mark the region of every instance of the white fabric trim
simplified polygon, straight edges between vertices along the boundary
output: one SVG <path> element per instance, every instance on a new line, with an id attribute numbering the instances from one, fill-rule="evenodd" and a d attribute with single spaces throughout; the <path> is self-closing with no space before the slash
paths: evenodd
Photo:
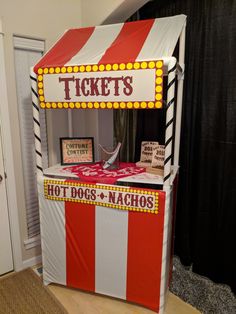
<path id="1" fill-rule="evenodd" d="M 186 15 L 178 15 L 176 16 L 156 19 L 139 54 L 136 60 L 138 61 L 147 60 L 151 60 L 160 58 L 165 57 L 172 56 L 179 37 L 186 20 Z"/>
<path id="2" fill-rule="evenodd" d="M 163 255 L 162 262 L 161 274 L 160 293 L 160 309 L 165 303 L 166 295 L 167 281 L 169 277 L 169 262 L 168 258 L 170 258 L 170 255 L 168 251 L 170 248 L 169 244 L 167 243 L 169 236 L 169 232 L 171 232 L 171 215 L 172 210 L 171 206 L 172 204 L 171 197 L 172 199 L 172 187 L 166 186 L 164 186 L 164 190 L 166 193 L 165 207 L 164 226 L 163 242 L 162 255 Z"/>
<path id="3" fill-rule="evenodd" d="M 96 239 L 95 248 L 95 291 L 99 293 L 117 297 L 122 299 L 126 299 L 126 285 L 127 263 L 127 250 L 128 228 L 128 212 L 126 211 L 121 212 L 114 209 L 96 206 L 96 224 L 95 228 L 96 232 L 95 239 Z"/>
<path id="4" fill-rule="evenodd" d="M 43 268 L 43 278 L 46 283 L 53 282 L 58 283 L 66 286 L 66 241 L 65 218 L 65 207 L 64 202 L 56 201 L 51 201 L 44 198 L 44 191 L 43 178 L 38 185 L 39 195 L 40 211 L 42 248 Z"/>

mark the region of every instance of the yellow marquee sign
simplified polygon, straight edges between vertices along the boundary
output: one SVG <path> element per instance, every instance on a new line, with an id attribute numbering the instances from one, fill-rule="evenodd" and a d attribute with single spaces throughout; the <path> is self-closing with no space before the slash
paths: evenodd
<path id="1" fill-rule="evenodd" d="M 163 61 L 160 60 L 156 61 L 144 61 L 131 63 L 86 65 L 50 68 L 38 68 L 38 93 L 41 108 L 58 108 L 105 109 L 153 109 L 162 107 L 163 73 Z"/>
<path id="2" fill-rule="evenodd" d="M 58 201 L 66 201 L 77 202 L 100 206 L 113 208 L 121 210 L 125 210 L 134 211 L 157 214 L 158 212 L 159 193 L 157 191 L 133 188 L 126 188 L 111 186 L 107 186 L 66 181 L 50 180 L 44 180 L 44 195 L 46 199 Z"/>

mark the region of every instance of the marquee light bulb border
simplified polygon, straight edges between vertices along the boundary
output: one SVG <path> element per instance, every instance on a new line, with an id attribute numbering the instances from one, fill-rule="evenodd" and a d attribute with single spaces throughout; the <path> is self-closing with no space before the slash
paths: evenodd
<path id="1" fill-rule="evenodd" d="M 83 65 L 73 66 L 51 67 L 39 68 L 37 72 L 38 76 L 37 78 L 38 92 L 39 101 L 41 109 L 158 109 L 162 108 L 163 88 L 163 60 L 154 60 L 152 61 L 131 62 L 125 63 L 103 64 Z M 99 102 L 45 102 L 44 89 L 44 75 L 57 74 L 77 73 L 100 72 L 107 71 L 142 70 L 146 69 L 155 69 L 155 101 L 132 101 L 124 102 L 126 101 L 116 102 L 105 101 Z"/>

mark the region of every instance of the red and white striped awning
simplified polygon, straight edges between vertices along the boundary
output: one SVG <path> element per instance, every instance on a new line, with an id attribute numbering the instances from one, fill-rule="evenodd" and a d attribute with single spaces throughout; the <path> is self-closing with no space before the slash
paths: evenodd
<path id="1" fill-rule="evenodd" d="M 69 88 L 65 98 L 51 96 L 52 91 L 57 89 L 51 81 L 53 73 L 54 78 L 60 74 L 117 70 L 153 69 L 157 70 L 155 62 L 163 58 L 172 56 L 174 50 L 186 20 L 186 15 L 177 15 L 177 16 L 116 24 L 68 30 L 34 67 L 34 72 L 40 76 L 38 90 L 41 97 L 40 102 L 42 108 L 60 108 L 60 103 L 65 108 L 80 108 L 83 101 L 85 108 L 89 108 L 87 103 L 91 102 L 90 108 L 96 108 L 93 103 L 97 102 L 97 109 L 102 102 L 104 108 L 108 108 L 106 102 L 108 99 L 114 106 L 114 102 L 118 102 L 120 107 L 128 108 L 127 103 L 131 101 L 133 106 L 135 99 L 140 104 L 143 100 L 146 103 L 150 102 L 150 107 L 158 107 L 157 101 L 161 100 L 161 95 L 156 95 L 155 90 L 157 86 L 153 85 L 153 94 L 150 98 L 149 95 L 135 95 L 131 100 L 127 97 L 111 99 L 97 98 L 98 95 L 90 99 L 77 98 L 71 99 L 69 92 Z M 68 88 L 71 82 L 62 81 L 61 87 Z M 129 91 L 128 80 L 125 83 L 127 94 Z M 50 92 L 45 91 L 44 86 L 47 85 Z M 145 75 L 139 80 L 146 81 Z M 141 67 L 143 60 L 147 62 Z M 49 82 L 43 79 L 49 77 Z M 162 69 L 160 62 L 158 67 Z M 156 89 L 162 90 L 162 86 Z"/>
<path id="2" fill-rule="evenodd" d="M 131 22 L 109 25 L 75 29 L 68 30 L 38 63 L 33 69 L 37 72 L 37 68 L 70 66 L 89 64 L 131 62 L 138 61 L 160 59 L 164 57 L 172 56 L 175 47 L 186 19 L 186 15 L 177 15 L 177 16 Z"/>

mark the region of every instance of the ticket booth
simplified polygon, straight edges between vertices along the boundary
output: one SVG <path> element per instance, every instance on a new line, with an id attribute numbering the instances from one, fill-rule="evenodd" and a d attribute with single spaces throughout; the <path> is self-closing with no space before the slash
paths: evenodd
<path id="1" fill-rule="evenodd" d="M 64 34 L 35 66 L 31 74 L 34 123 L 42 248 L 43 270 L 44 284 L 55 283 L 121 299 L 141 305 L 159 313 L 163 312 L 172 268 L 173 229 L 175 196 L 177 185 L 184 69 L 184 52 L 186 16 L 180 15 L 170 17 L 117 24 L 67 30 Z M 94 142 L 90 137 L 79 138 L 79 142 L 74 142 L 66 133 L 61 145 L 65 144 L 65 154 L 60 163 L 43 170 L 40 130 L 39 110 L 48 110 L 52 113 L 67 108 L 71 116 L 82 109 L 107 112 L 117 110 L 166 110 L 164 172 L 163 176 L 150 173 L 133 163 L 120 162 L 118 168 L 110 170 L 103 167 L 101 162 L 94 157 Z M 77 150 L 83 157 L 78 160 L 70 160 L 70 154 Z M 178 43 L 178 57 L 172 56 Z"/>

